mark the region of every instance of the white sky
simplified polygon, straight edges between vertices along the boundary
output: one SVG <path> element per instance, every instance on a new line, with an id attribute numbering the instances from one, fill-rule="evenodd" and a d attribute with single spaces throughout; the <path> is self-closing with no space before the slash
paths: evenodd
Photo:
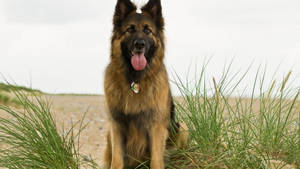
<path id="1" fill-rule="evenodd" d="M 0 0 L 0 72 L 5 77 L 21 85 L 29 85 L 47 92 L 56 93 L 103 93 L 103 76 L 105 67 L 109 60 L 110 39 L 112 27 L 112 17 L 116 0 L 5 0 Z M 171 75 L 174 70 L 183 78 L 191 64 L 202 65 L 204 61 L 213 56 L 207 69 L 208 74 L 219 80 L 224 64 L 229 63 L 233 57 L 235 58 L 232 68 L 233 73 L 239 70 L 246 71 L 247 67 L 254 61 L 253 71 L 249 71 L 250 77 L 246 82 L 253 79 L 256 67 L 260 64 L 267 64 L 268 69 L 272 74 L 281 63 L 277 78 L 281 78 L 285 74 L 292 69 L 295 78 L 294 85 L 299 86 L 300 64 L 300 0 L 294 0 L 208 0 L 170 1 L 162 0 L 166 25 L 167 49 L 165 62 Z"/>

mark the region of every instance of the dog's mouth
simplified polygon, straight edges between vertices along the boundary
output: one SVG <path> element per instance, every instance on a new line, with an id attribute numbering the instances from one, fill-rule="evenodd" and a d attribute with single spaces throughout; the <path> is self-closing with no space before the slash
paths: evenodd
<path id="1" fill-rule="evenodd" d="M 144 50 L 135 50 L 131 52 L 131 64 L 134 69 L 134 70 L 139 71 L 141 71 L 145 69 L 147 65 L 147 61 L 146 59 Z"/>

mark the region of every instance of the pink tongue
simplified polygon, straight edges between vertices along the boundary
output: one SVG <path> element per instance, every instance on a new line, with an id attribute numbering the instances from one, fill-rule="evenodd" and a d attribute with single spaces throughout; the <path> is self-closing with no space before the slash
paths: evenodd
<path id="1" fill-rule="evenodd" d="M 147 64 L 147 61 L 144 55 L 144 53 L 140 53 L 140 54 L 135 53 L 135 55 L 134 53 L 131 59 L 131 63 L 133 67 L 136 71 L 139 71 L 144 70 Z"/>

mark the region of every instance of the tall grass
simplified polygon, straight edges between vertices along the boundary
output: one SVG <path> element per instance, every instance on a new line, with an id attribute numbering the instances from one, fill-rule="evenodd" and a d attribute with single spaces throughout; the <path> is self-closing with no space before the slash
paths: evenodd
<path id="1" fill-rule="evenodd" d="M 90 160 L 85 160 L 79 153 L 79 139 L 80 133 L 84 127 L 82 121 L 74 124 L 74 126 L 63 135 L 59 134 L 57 126 L 51 114 L 50 105 L 43 101 L 37 97 L 29 97 L 22 92 L 14 91 L 15 94 L 23 109 L 16 109 L 9 107 L 0 105 L 0 110 L 6 114 L 9 118 L 0 117 L 0 143 L 4 144 L 5 148 L 0 150 L 0 167 L 12 169 L 75 169 L 91 167 L 89 168 L 95 168 L 96 164 Z M 73 133 L 73 127 L 78 124 L 80 129 L 78 133 Z"/>
<path id="2" fill-rule="evenodd" d="M 238 87 L 244 79 L 247 74 L 248 70 L 238 78 L 238 74 L 234 74 L 230 77 L 230 65 L 223 73 L 222 78 L 217 82 L 215 78 L 207 79 L 205 71 L 206 65 L 204 65 L 199 75 L 196 76 L 195 81 L 187 79 L 184 81 L 177 76 L 174 81 L 181 93 L 182 98 L 178 100 L 176 104 L 178 119 L 187 124 L 190 136 L 187 149 L 174 151 L 168 168 L 228 168 L 232 169 L 241 168 L 280 168 L 285 167 L 300 168 L 300 125 L 299 88 L 293 88 L 289 87 L 288 82 L 290 78 L 291 72 L 277 84 L 274 79 L 266 87 L 265 72 L 258 70 L 251 86 L 251 93 L 250 97 L 245 97 L 243 93 L 235 97 Z"/>

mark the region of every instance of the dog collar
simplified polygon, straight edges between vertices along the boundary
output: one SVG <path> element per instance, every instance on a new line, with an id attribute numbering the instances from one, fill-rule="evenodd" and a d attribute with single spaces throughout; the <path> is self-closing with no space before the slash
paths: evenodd
<path id="1" fill-rule="evenodd" d="M 138 94 L 140 91 L 140 85 L 138 83 L 134 82 L 132 82 L 130 86 L 130 89 L 136 94 Z"/>

